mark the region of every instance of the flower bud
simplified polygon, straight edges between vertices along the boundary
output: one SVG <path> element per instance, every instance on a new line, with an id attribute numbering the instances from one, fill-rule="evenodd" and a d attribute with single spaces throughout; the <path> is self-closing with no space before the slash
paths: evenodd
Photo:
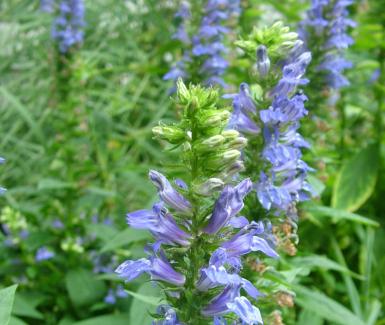
<path id="1" fill-rule="evenodd" d="M 226 130 L 221 133 L 221 135 L 227 140 L 232 140 L 236 139 L 239 135 L 239 132 L 236 130 Z"/>
<path id="2" fill-rule="evenodd" d="M 229 142 L 227 145 L 229 149 L 241 149 L 247 146 L 248 140 L 246 138 L 242 137 L 239 137 Z"/>
<path id="3" fill-rule="evenodd" d="M 221 135 L 216 135 L 206 139 L 200 143 L 198 143 L 195 147 L 196 150 L 203 152 L 213 150 L 211 149 L 216 148 L 222 144 L 225 140 L 225 138 Z"/>
<path id="4" fill-rule="evenodd" d="M 257 58 L 257 62 L 255 68 L 260 76 L 263 77 L 264 77 L 268 74 L 270 67 L 270 60 L 267 53 L 267 49 L 264 45 L 260 45 L 257 49 L 256 54 Z"/>
<path id="5" fill-rule="evenodd" d="M 177 81 L 177 93 L 178 97 L 182 104 L 186 104 L 189 102 L 190 98 L 190 94 L 182 79 L 180 77 Z"/>
<path id="6" fill-rule="evenodd" d="M 205 128 L 209 127 L 213 128 L 227 124 L 231 114 L 228 110 L 210 110 L 212 111 L 207 111 L 207 114 L 202 115 L 199 120 L 200 124 L 201 127 Z"/>
<path id="7" fill-rule="evenodd" d="M 238 160 L 229 167 L 228 168 L 227 170 L 222 171 L 222 174 L 221 172 L 220 177 L 226 180 L 231 179 L 233 176 L 242 171 L 246 169 L 245 168 L 244 165 L 242 161 Z"/>
<path id="8" fill-rule="evenodd" d="M 236 150 L 228 150 L 223 153 L 223 160 L 226 162 L 233 161 L 239 158 L 241 154 L 240 151 Z"/>
<path id="9" fill-rule="evenodd" d="M 194 186 L 194 192 L 198 194 L 204 196 L 209 196 L 214 192 L 219 190 L 223 188 L 224 184 L 224 183 L 221 179 L 217 178 L 210 178 L 205 182 L 201 184 Z"/>
<path id="10" fill-rule="evenodd" d="M 160 126 L 153 127 L 152 131 L 154 135 L 154 136 L 167 141 L 173 144 L 177 144 L 182 142 L 185 138 L 185 135 L 183 131 L 177 127 L 173 126 Z"/>
<path id="11" fill-rule="evenodd" d="M 210 159 L 209 158 L 208 165 L 209 167 L 215 169 L 224 169 L 227 167 L 226 165 L 230 164 L 237 160 L 240 156 L 241 155 L 240 151 L 236 150 L 232 149 L 234 150 L 228 150 L 217 155 L 216 155 Z"/>

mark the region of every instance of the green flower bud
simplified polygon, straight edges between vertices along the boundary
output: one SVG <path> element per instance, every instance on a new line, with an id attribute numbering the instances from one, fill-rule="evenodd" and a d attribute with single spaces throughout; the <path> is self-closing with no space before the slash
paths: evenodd
<path id="1" fill-rule="evenodd" d="M 176 85 L 177 87 L 177 95 L 179 99 L 182 104 L 186 104 L 190 101 L 191 97 L 189 91 L 180 77 L 177 81 Z"/>
<path id="2" fill-rule="evenodd" d="M 225 181 L 230 179 L 236 174 L 245 170 L 244 164 L 242 161 L 238 160 L 227 168 L 226 170 L 222 171 L 219 176 L 220 177 Z"/>
<path id="3" fill-rule="evenodd" d="M 237 138 L 238 138 L 240 133 L 238 131 L 234 130 L 226 130 L 221 133 L 223 137 L 227 140 L 233 140 Z"/>
<path id="4" fill-rule="evenodd" d="M 224 183 L 221 179 L 217 178 L 210 178 L 205 182 L 201 184 L 195 185 L 193 185 L 193 188 L 194 192 L 200 195 L 205 196 L 210 196 L 214 192 L 222 189 L 224 185 Z"/>
<path id="5" fill-rule="evenodd" d="M 186 137 L 184 132 L 180 128 L 173 126 L 160 125 L 153 128 L 152 131 L 155 137 L 165 140 L 173 144 L 178 144 L 184 141 Z"/>
<path id="6" fill-rule="evenodd" d="M 235 139 L 230 141 L 231 142 L 227 143 L 227 147 L 230 149 L 241 149 L 247 146 L 248 140 L 246 138 L 242 137 L 239 137 Z"/>
<path id="7" fill-rule="evenodd" d="M 234 161 L 238 159 L 240 157 L 241 153 L 240 151 L 236 150 L 228 150 L 223 153 L 223 159 L 225 162 Z"/>
<path id="8" fill-rule="evenodd" d="M 224 126 L 227 124 L 231 114 L 228 110 L 207 110 L 197 118 L 201 128 L 206 128 L 210 127 L 214 128 L 217 127 Z"/>
<path id="9" fill-rule="evenodd" d="M 224 143 L 225 139 L 222 135 L 215 135 L 195 145 L 195 149 L 201 152 L 206 152 L 211 150 L 217 148 L 223 143 Z"/>
<path id="10" fill-rule="evenodd" d="M 207 166 L 209 169 L 218 170 L 222 170 L 227 169 L 229 164 L 233 164 L 236 160 L 238 160 L 241 154 L 241 152 L 237 150 L 233 149 L 232 150 L 228 150 L 224 152 L 218 154 L 212 157 L 209 157 L 207 161 Z"/>

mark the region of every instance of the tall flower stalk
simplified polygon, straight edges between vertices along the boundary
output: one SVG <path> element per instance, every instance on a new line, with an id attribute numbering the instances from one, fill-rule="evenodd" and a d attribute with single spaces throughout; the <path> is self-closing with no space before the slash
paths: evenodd
<path id="1" fill-rule="evenodd" d="M 177 31 L 173 37 L 181 42 L 183 49 L 182 57 L 174 64 L 169 72 L 164 77 L 165 80 L 176 80 L 180 77 L 187 81 L 199 82 L 203 80 L 206 86 L 210 86 L 219 85 L 221 88 L 226 86 L 223 77 L 229 65 L 226 56 L 228 50 L 225 44 L 225 37 L 230 31 L 228 26 L 232 19 L 240 14 L 240 0 L 208 0 L 201 14 L 201 20 L 199 29 L 194 28 L 193 19 L 189 2 L 182 1 L 180 8 L 175 17 L 179 20 Z M 195 10 L 195 15 L 200 12 Z"/>
<path id="2" fill-rule="evenodd" d="M 84 8 L 83 0 L 61 0 L 58 7 L 59 14 L 58 15 L 53 22 L 52 29 L 52 37 L 58 44 L 59 51 L 64 54 L 68 52 L 71 48 L 82 43 L 84 35 L 83 30 L 85 25 L 84 18 L 85 9 Z"/>
<path id="3" fill-rule="evenodd" d="M 316 156 L 328 157 L 333 150 L 338 146 L 341 159 L 345 150 L 346 122 L 342 89 L 350 84 L 345 75 L 346 70 L 353 66 L 351 62 L 345 58 L 347 48 L 353 44 L 354 40 L 348 33 L 350 28 L 357 26 L 349 17 L 349 8 L 355 0 L 312 0 L 311 7 L 307 12 L 305 19 L 299 24 L 299 33 L 307 48 L 312 52 L 313 60 L 308 72 L 308 76 L 311 81 L 306 89 L 311 101 L 309 107 L 316 125 L 320 132 L 314 132 L 314 129 L 305 131 L 317 142 L 316 148 L 320 151 Z M 321 170 L 325 168 L 322 160 L 318 164 Z M 336 127 L 339 131 L 339 138 L 337 136 Z M 323 177 L 327 177 L 326 173 Z"/>
<path id="4" fill-rule="evenodd" d="M 297 34 L 290 31 L 279 22 L 268 28 L 254 30 L 247 39 L 238 41 L 237 45 L 251 57 L 252 65 L 251 74 L 253 83 L 251 87 L 245 82 L 240 85 L 239 93 L 225 96 L 232 98 L 234 111 L 230 123 L 230 127 L 237 129 L 249 140 L 250 144 L 244 150 L 246 170 L 244 174 L 252 177 L 260 208 L 280 217 L 296 218 L 296 203 L 309 198 L 310 188 L 306 179 L 307 173 L 310 169 L 302 159 L 302 149 L 310 146 L 299 133 L 300 122 L 307 114 L 305 107 L 307 97 L 298 89 L 309 82 L 303 77 L 311 60 L 311 54 L 303 49 L 303 43 L 297 39 Z M 256 213 L 255 208 L 250 208 L 251 213 Z"/>
<path id="5" fill-rule="evenodd" d="M 338 89 L 349 85 L 349 82 L 343 74 L 344 70 L 352 67 L 352 63 L 345 59 L 345 51 L 349 46 L 353 44 L 353 40 L 347 33 L 348 29 L 357 25 L 349 17 L 348 7 L 355 2 L 352 0 L 313 0 L 310 8 L 307 12 L 306 17 L 300 24 L 300 35 L 309 50 L 311 50 L 315 59 L 311 67 L 314 74 L 321 74 L 320 78 L 318 78 L 313 82 L 321 82 L 322 87 L 328 87 L 332 89 Z"/>
<path id="6" fill-rule="evenodd" d="M 245 169 L 240 176 L 250 177 L 253 182 L 254 195 L 246 201 L 246 206 L 244 214 L 249 220 L 261 221 L 267 219 L 273 230 L 272 241 L 276 243 L 278 249 L 290 255 L 296 255 L 296 245 L 298 241 L 297 231 L 297 203 L 309 199 L 311 190 L 307 180 L 307 172 L 312 169 L 302 160 L 302 149 L 310 147 L 299 132 L 300 122 L 308 113 L 305 107 L 306 97 L 300 88 L 307 84 L 308 80 L 303 77 L 311 60 L 311 53 L 303 49 L 303 42 L 298 40 L 298 36 L 279 22 L 269 27 L 261 29 L 255 28 L 248 37 L 236 43 L 250 59 L 249 76 L 245 75 L 245 80 L 250 80 L 241 84 L 238 93 L 224 96 L 233 100 L 233 112 L 229 126 L 237 130 L 248 139 L 248 145 L 243 151 Z M 278 296 L 287 295 L 287 299 L 292 301 L 291 295 L 283 291 L 276 293 L 271 284 L 266 287 L 267 291 Z M 263 271 L 266 267 L 265 263 L 259 259 L 259 267 L 253 260 L 250 266 L 254 269 Z M 272 295 L 267 303 L 275 308 L 273 299 Z M 280 317 L 277 310 L 273 317 Z"/>
<path id="7" fill-rule="evenodd" d="M 218 107 L 218 94 L 216 90 L 193 86 L 187 88 L 180 79 L 177 85 L 177 104 L 181 111 L 181 122 L 171 125 L 159 125 L 153 129 L 155 136 L 179 148 L 184 179 L 176 179 L 174 185 L 162 174 L 153 170 L 149 173 L 150 180 L 158 190 L 159 202 L 155 203 L 152 209 L 135 211 L 127 215 L 127 223 L 134 228 L 149 230 L 154 238 L 154 242 L 146 247 L 148 257 L 137 260 L 127 260 L 117 268 L 116 272 L 128 282 L 143 273 L 147 273 L 153 281 L 161 283 L 167 304 L 159 306 L 154 324 L 226 324 L 239 321 L 248 324 L 262 324 L 262 319 L 259 310 L 253 303 L 261 294 L 250 281 L 242 277 L 242 257 L 251 252 L 259 252 L 273 258 L 278 256 L 272 247 L 269 230 L 264 222 L 249 221 L 244 217 L 238 215 L 244 207 L 243 200 L 252 189 L 252 182 L 247 178 L 240 182 L 234 181 L 234 176 L 244 168 L 240 159 L 241 153 L 247 142 L 236 130 L 225 129 L 229 121 L 230 113 L 228 109 Z"/>

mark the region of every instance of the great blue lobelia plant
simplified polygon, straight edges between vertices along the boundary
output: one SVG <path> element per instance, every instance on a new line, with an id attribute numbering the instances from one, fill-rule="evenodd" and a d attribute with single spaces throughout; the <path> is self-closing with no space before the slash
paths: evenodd
<path id="1" fill-rule="evenodd" d="M 149 230 L 154 238 L 154 242 L 145 247 L 148 257 L 137 260 L 127 260 L 117 268 L 116 272 L 127 281 L 131 281 L 143 273 L 147 273 L 152 280 L 161 284 L 166 304 L 159 306 L 154 324 L 210 324 L 226 324 L 230 323 L 261 324 L 262 320 L 259 310 L 253 303 L 261 294 L 250 281 L 241 276 L 242 264 L 242 257 L 251 252 L 259 252 L 273 258 L 278 256 L 272 246 L 271 235 L 263 222 L 248 221 L 245 217 L 238 215 L 244 206 L 243 200 L 252 189 L 252 181 L 247 178 L 239 182 L 235 176 L 243 169 L 243 163 L 240 158 L 242 150 L 248 141 L 235 130 L 227 128 L 230 115 L 229 109 L 218 107 L 218 91 L 191 85 L 188 89 L 179 78 L 177 86 L 177 104 L 181 111 L 181 122 L 171 125 L 161 124 L 153 129 L 155 136 L 179 148 L 180 152 L 180 163 L 184 172 L 184 179 L 176 179 L 173 185 L 164 175 L 152 169 L 149 174 L 150 180 L 158 190 L 159 202 L 155 203 L 152 209 L 137 211 L 127 214 L 127 222 L 130 227 Z"/>

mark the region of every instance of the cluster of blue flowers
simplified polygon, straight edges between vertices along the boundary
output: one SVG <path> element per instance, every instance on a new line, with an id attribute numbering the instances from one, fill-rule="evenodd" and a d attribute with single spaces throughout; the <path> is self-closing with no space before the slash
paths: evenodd
<path id="1" fill-rule="evenodd" d="M 188 34 L 187 27 L 191 18 L 190 3 L 183 0 L 178 11 L 175 15 L 175 17 L 178 21 L 178 25 L 177 30 L 172 37 L 172 38 L 180 41 L 184 45 L 182 58 L 173 65 L 169 72 L 164 75 L 163 80 L 173 80 L 175 83 L 179 78 L 186 79 L 190 78 L 187 72 L 187 65 L 191 60 L 190 52 L 186 48 L 192 43 Z M 172 92 L 177 88 L 173 87 Z"/>
<path id="2" fill-rule="evenodd" d="M 112 305 L 116 304 L 118 298 L 119 299 L 123 299 L 127 297 L 128 295 L 123 286 L 121 285 L 119 285 L 115 288 L 109 288 L 108 293 L 104 299 L 104 302 L 107 304 Z"/>
<path id="3" fill-rule="evenodd" d="M 40 10 L 47 13 L 52 13 L 54 9 L 54 0 L 41 0 L 40 3 Z"/>
<path id="4" fill-rule="evenodd" d="M 148 174 L 150 179 L 157 189 L 160 201 L 150 210 L 140 210 L 127 214 L 127 222 L 132 228 L 149 230 L 156 241 L 146 247 L 148 257 L 135 260 L 127 260 L 117 268 L 116 272 L 127 281 L 131 281 L 143 273 L 147 273 L 153 281 L 161 281 L 166 288 L 167 300 L 172 304 L 159 306 L 158 311 L 159 318 L 153 324 L 183 324 L 190 319 L 184 314 L 188 312 L 195 314 L 190 298 L 199 297 L 199 319 L 213 320 L 215 324 L 227 324 L 226 314 L 230 314 L 244 324 L 263 324 L 260 312 L 242 292 L 255 300 L 262 295 L 251 282 L 241 276 L 242 257 L 251 252 L 260 252 L 272 258 L 279 257 L 274 249 L 274 241 L 269 223 L 249 221 L 244 217 L 238 215 L 244 207 L 244 199 L 254 186 L 248 178 L 236 185 L 232 184 L 233 174 L 239 172 L 243 165 L 239 159 L 240 153 L 236 148 L 243 148 L 246 143 L 236 130 L 224 130 L 228 122 L 229 114 L 223 114 L 227 111 L 218 111 L 215 115 L 212 106 L 213 89 L 202 94 L 201 108 L 193 107 L 185 115 L 196 114 L 196 119 L 191 125 L 200 124 L 205 133 L 211 136 L 205 140 L 199 139 L 198 133 L 186 133 L 187 138 L 184 147 L 192 149 L 191 161 L 197 165 L 197 157 L 193 154 L 205 152 L 201 168 L 210 169 L 210 178 L 198 186 L 194 177 L 190 185 L 179 179 L 175 181 L 175 186 L 162 174 L 153 170 Z M 180 138 L 177 127 L 172 133 L 170 127 L 158 127 L 157 133 L 169 137 L 171 133 Z M 192 98 L 188 105 L 199 102 L 200 98 L 194 96 L 194 87 L 186 97 Z M 184 97 L 187 90 L 179 81 L 178 88 L 178 98 Z M 211 196 L 214 200 L 213 205 L 205 206 L 205 201 Z M 177 251 L 183 252 L 184 258 L 174 258 Z M 214 171 L 209 168 L 213 160 L 218 167 Z M 216 149 L 221 155 L 219 161 L 216 157 Z M 218 123 L 223 126 L 223 131 L 218 130 Z M 189 128 L 185 120 L 181 124 Z M 177 315 L 177 309 L 181 311 L 183 315 Z M 221 189 L 219 196 L 214 194 Z"/>
<path id="5" fill-rule="evenodd" d="M 294 48 L 289 56 L 289 61 L 283 66 L 282 77 L 271 93 L 273 100 L 271 105 L 268 109 L 260 111 L 260 118 L 263 124 L 264 148 L 262 154 L 263 159 L 270 165 L 267 173 L 261 172 L 260 180 L 257 186 L 257 193 L 259 200 L 265 209 L 276 209 L 292 217 L 296 217 L 295 208 L 296 202 L 307 200 L 311 189 L 306 180 L 307 173 L 310 169 L 302 159 L 301 148 L 310 147 L 298 132 L 300 121 L 307 113 L 304 104 L 307 99 L 302 93 L 292 95 L 297 86 L 306 84 L 307 80 L 302 78 L 311 59 L 311 52 L 301 52 Z"/>
<path id="6" fill-rule="evenodd" d="M 82 42 L 84 34 L 83 32 L 83 28 L 85 25 L 84 16 L 85 10 L 83 0 L 62 0 L 59 4 L 59 14 L 53 22 L 52 31 L 52 38 L 58 42 L 59 49 L 61 53 L 67 53 L 71 47 Z"/>
<path id="7" fill-rule="evenodd" d="M 323 53 L 323 59 L 316 69 L 319 71 L 325 71 L 327 74 L 327 83 L 329 87 L 336 89 L 349 85 L 349 82 L 343 74 L 344 70 L 352 67 L 352 63 L 344 58 L 344 50 L 353 44 L 353 39 L 347 33 L 348 28 L 356 26 L 355 22 L 348 18 L 349 14 L 347 7 L 355 2 L 352 0 L 313 0 L 311 8 L 308 10 L 306 19 L 300 25 L 299 31 L 302 38 L 308 45 L 309 48 L 313 48 L 310 43 L 316 41 L 323 40 L 323 44 L 317 44 L 320 49 Z"/>
<path id="8" fill-rule="evenodd" d="M 264 145 L 261 156 L 265 166 L 261 171 L 259 181 L 255 183 L 258 198 L 262 206 L 267 210 L 272 210 L 278 214 L 282 214 L 296 221 L 296 203 L 308 199 L 311 189 L 306 179 L 307 173 L 310 169 L 302 159 L 301 148 L 310 146 L 298 132 L 300 121 L 307 113 L 304 104 L 307 99 L 303 93 L 294 93 L 297 87 L 306 84 L 309 80 L 302 78 L 311 59 L 311 53 L 303 50 L 303 42 L 297 40 L 287 57 L 280 66 L 281 77 L 273 89 L 268 92 L 268 101 L 270 106 L 266 109 L 257 110 L 256 104 L 252 98 L 249 87 L 246 83 L 241 84 L 238 94 L 225 96 L 233 98 L 233 114 L 230 122 L 230 126 L 249 136 L 258 136 L 262 132 Z M 256 67 L 259 77 L 263 78 L 270 72 L 270 61 L 265 45 L 260 45 L 257 49 L 257 60 Z"/>
<path id="9" fill-rule="evenodd" d="M 238 0 L 229 1 L 223 0 L 209 0 L 205 8 L 204 16 L 198 34 L 193 39 L 193 43 L 192 54 L 197 57 L 201 57 L 204 61 L 199 71 L 202 76 L 206 77 L 205 81 L 206 85 L 218 85 L 225 87 L 226 85 L 222 77 L 228 67 L 228 62 L 224 56 L 227 52 L 227 48 L 224 44 L 224 36 L 229 33 L 229 29 L 223 25 L 227 21 L 232 17 L 238 15 L 240 12 L 240 1 Z"/>
<path id="10" fill-rule="evenodd" d="M 204 15 L 201 21 L 201 25 L 196 35 L 189 37 L 186 26 L 191 18 L 190 8 L 188 2 L 182 2 L 180 9 L 175 15 L 180 21 L 177 31 L 172 38 L 180 40 L 183 44 L 191 47 L 191 51 L 185 49 L 181 60 L 176 63 L 164 77 L 165 80 L 172 80 L 176 81 L 179 78 L 187 79 L 192 77 L 188 74 L 187 65 L 196 58 L 200 65 L 199 73 L 206 85 L 219 85 L 224 87 L 225 83 L 222 77 L 228 66 L 228 61 L 224 58 L 227 51 L 224 41 L 225 35 L 229 33 L 229 29 L 225 25 L 232 17 L 236 17 L 240 12 L 240 0 L 208 0 L 204 10 Z"/>

